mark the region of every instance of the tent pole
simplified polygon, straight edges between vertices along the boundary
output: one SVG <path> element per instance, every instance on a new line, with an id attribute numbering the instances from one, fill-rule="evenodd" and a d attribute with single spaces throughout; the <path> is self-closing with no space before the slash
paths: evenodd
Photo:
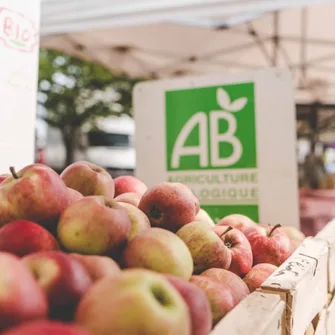
<path id="1" fill-rule="evenodd" d="M 279 48 L 280 39 L 279 38 L 279 11 L 275 12 L 273 16 L 274 22 L 273 21 L 274 25 L 273 46 L 273 55 L 272 64 L 274 67 L 277 66 L 278 62 Z"/>
<path id="2" fill-rule="evenodd" d="M 308 17 L 307 19 L 308 10 L 305 6 L 301 11 L 301 37 L 300 44 L 301 42 L 300 49 L 300 63 L 301 75 L 302 85 L 306 84 L 304 83 L 307 78 L 307 66 L 306 62 L 307 44 L 307 31 Z"/>
<path id="3" fill-rule="evenodd" d="M 271 65 L 272 63 L 272 59 L 270 54 L 266 48 L 264 44 L 264 42 L 261 37 L 253 26 L 253 24 L 251 23 L 249 23 L 248 28 L 249 34 L 252 36 L 259 48 L 267 62 Z"/>

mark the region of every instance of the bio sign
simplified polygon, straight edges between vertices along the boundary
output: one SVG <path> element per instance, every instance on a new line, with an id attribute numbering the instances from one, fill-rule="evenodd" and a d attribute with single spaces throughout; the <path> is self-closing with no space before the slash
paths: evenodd
<path id="1" fill-rule="evenodd" d="M 0 95 L 2 108 L 0 114 L 0 151 L 2 155 L 0 162 L 0 171 L 8 171 L 8 166 L 14 166 L 18 170 L 24 166 L 30 164 L 34 161 L 35 143 L 35 126 L 37 91 L 38 67 L 39 43 L 40 9 L 40 0 L 31 0 L 27 1 L 17 0 L 0 0 Z"/>
<path id="2" fill-rule="evenodd" d="M 232 213 L 245 214 L 257 221 L 298 225 L 297 180 L 295 150 L 295 124 L 294 101 L 290 71 L 269 69 L 250 73 L 221 76 L 210 76 L 158 81 L 140 84 L 135 88 L 134 99 L 136 134 L 137 167 L 136 174 L 148 184 L 152 185 L 167 180 L 173 182 L 181 182 L 188 185 L 199 199 L 202 206 L 215 220 Z"/>
<path id="3" fill-rule="evenodd" d="M 28 52 L 32 52 L 37 45 L 38 41 L 38 32 L 33 23 L 30 19 L 26 18 L 22 13 L 10 10 L 10 9 L 0 7 L 0 39 L 7 47 L 15 49 L 19 51 Z"/>

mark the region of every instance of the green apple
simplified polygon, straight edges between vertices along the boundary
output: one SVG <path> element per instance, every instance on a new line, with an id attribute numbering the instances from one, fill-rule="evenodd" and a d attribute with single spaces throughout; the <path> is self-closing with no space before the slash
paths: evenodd
<path id="1" fill-rule="evenodd" d="M 122 206 L 127 212 L 131 222 L 131 228 L 129 237 L 129 241 L 131 239 L 140 233 L 149 229 L 150 227 L 150 222 L 147 216 L 139 209 L 133 205 L 128 203 L 120 202 L 117 203 Z"/>
<path id="2" fill-rule="evenodd" d="M 192 255 L 194 263 L 194 273 L 200 273 L 210 268 L 220 268 L 227 269 L 230 267 L 232 258 L 231 254 L 228 248 L 220 237 L 217 232 L 215 232 L 211 226 L 199 221 L 197 222 L 192 222 L 184 226 L 176 233 L 185 243 L 188 247 Z"/>
<path id="3" fill-rule="evenodd" d="M 189 312 L 186 304 L 176 289 L 165 279 L 160 275 L 147 270 L 132 269 L 130 270 L 124 270 L 122 275 L 117 278 L 105 278 L 95 284 L 83 298 L 78 306 L 75 318 L 77 324 L 95 335 L 129 334 L 162 335 L 191 335 L 191 322 Z"/>
<path id="4" fill-rule="evenodd" d="M 125 249 L 123 255 L 123 261 L 125 266 L 131 268 L 143 268 L 155 271 L 161 273 L 174 275 L 188 280 L 193 272 L 193 262 L 191 254 L 184 242 L 179 237 L 167 230 L 160 228 L 152 228 L 145 231 L 131 239 Z"/>
<path id="5" fill-rule="evenodd" d="M 61 243 L 66 250 L 75 253 L 97 255 L 104 255 L 119 252 L 123 247 L 127 241 L 130 233 L 131 223 L 128 215 L 125 209 L 120 205 L 103 197 L 97 196 L 90 196 L 77 201 L 65 210 L 60 219 L 58 226 L 58 237 Z"/>
<path id="6" fill-rule="evenodd" d="M 115 192 L 114 181 L 109 173 L 101 167 L 92 163 L 85 161 L 78 161 L 68 166 L 62 173 L 61 177 L 66 185 L 66 186 L 79 192 L 84 196 L 92 196 L 97 195 L 106 197 L 113 200 Z"/>
<path id="7" fill-rule="evenodd" d="M 215 225 L 214 221 L 212 219 L 209 215 L 204 209 L 200 208 L 199 212 L 198 213 L 195 217 L 193 221 L 200 221 L 205 223 L 211 226 L 212 227 L 216 226 Z"/>

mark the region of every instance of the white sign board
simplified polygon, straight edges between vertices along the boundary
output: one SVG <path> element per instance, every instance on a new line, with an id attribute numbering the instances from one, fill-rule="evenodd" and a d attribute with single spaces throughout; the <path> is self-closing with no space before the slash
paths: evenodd
<path id="1" fill-rule="evenodd" d="M 289 225 L 299 226 L 296 148 L 296 127 L 293 85 L 289 70 L 267 69 L 248 73 L 203 76 L 139 83 L 134 90 L 134 109 L 136 130 L 137 176 L 150 186 L 165 181 L 183 182 L 189 186 L 200 200 L 202 206 L 215 220 L 234 212 L 244 214 L 262 223 Z"/>
<path id="2" fill-rule="evenodd" d="M 34 130 L 35 125 L 38 65 L 39 37 L 40 5 L 40 0 L 31 0 L 27 1 L 17 0 L 0 0 L 0 96 L 1 100 L 0 119 L 0 173 L 9 173 L 9 166 L 13 165 L 18 169 L 33 162 L 34 158 Z"/>

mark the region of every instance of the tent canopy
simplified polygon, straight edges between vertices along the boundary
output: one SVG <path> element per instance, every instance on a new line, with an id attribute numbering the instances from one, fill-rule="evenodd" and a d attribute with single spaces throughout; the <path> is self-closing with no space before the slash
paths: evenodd
<path id="1" fill-rule="evenodd" d="M 333 1 L 254 1 L 250 0 L 240 1 L 188 0 L 148 1 L 114 0 L 115 5 L 111 6 L 111 0 L 80 1 L 46 0 L 42 4 L 42 47 L 57 49 L 72 55 L 99 62 L 113 71 L 125 72 L 133 77 L 156 78 L 195 74 L 241 71 L 271 66 L 287 66 L 291 68 L 295 79 L 298 102 L 307 103 L 318 100 L 335 103 L 335 38 L 332 34 L 335 30 L 335 21 L 333 17 L 335 6 Z M 297 7 L 296 5 L 308 4 L 312 5 L 320 2 L 324 4 L 307 7 Z"/>
<path id="2" fill-rule="evenodd" d="M 323 0 L 204 0 L 91 0 L 42 0 L 42 12 L 41 35 L 51 35 L 76 32 L 76 31 L 99 30 L 114 27 L 123 27 L 129 25 L 134 25 L 164 22 L 184 22 L 197 22 L 213 24 L 222 22 L 226 19 L 230 19 L 236 16 L 249 16 L 255 13 L 262 13 L 268 11 L 282 10 L 282 9 L 301 5 L 319 3 Z"/>

